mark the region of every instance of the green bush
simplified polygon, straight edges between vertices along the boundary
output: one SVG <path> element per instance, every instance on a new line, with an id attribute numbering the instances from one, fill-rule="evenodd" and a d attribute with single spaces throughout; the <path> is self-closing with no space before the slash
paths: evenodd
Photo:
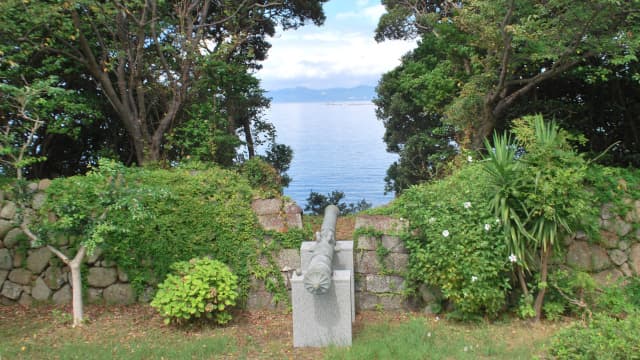
<path id="1" fill-rule="evenodd" d="M 507 292 L 509 288 L 509 268 L 508 255 L 499 224 L 486 206 L 487 188 L 482 169 L 478 164 L 472 164 L 463 168 L 444 180 L 428 184 L 411 187 L 385 211 L 402 217 L 410 221 L 410 230 L 404 235 L 406 244 L 410 254 L 407 275 L 412 284 L 416 286 L 423 283 L 441 288 L 444 296 L 453 303 L 457 315 L 463 318 L 486 316 L 494 317 L 505 305 Z"/>
<path id="2" fill-rule="evenodd" d="M 237 277 L 221 262 L 207 258 L 199 258 L 172 264 L 173 273 L 168 275 L 164 282 L 158 286 L 158 292 L 151 303 L 152 307 L 156 308 L 165 319 L 165 323 L 175 322 L 179 323 L 203 317 L 212 318 L 219 324 L 224 324 L 231 320 L 230 308 L 236 305 L 236 300 L 238 296 L 237 287 Z"/>
<path id="3" fill-rule="evenodd" d="M 640 313 L 636 312 L 621 320 L 601 314 L 597 314 L 585 325 L 577 323 L 558 333 L 553 337 L 550 352 L 556 359 L 596 359 L 601 360 L 612 359 L 640 359 L 640 317 Z"/>
<path id="4" fill-rule="evenodd" d="M 251 207 L 251 201 L 255 193 L 246 180 L 235 172 L 216 168 L 203 170 L 182 169 L 166 170 L 139 168 L 128 168 L 123 170 L 119 184 L 118 194 L 129 198 L 120 198 L 110 205 L 111 211 L 105 213 L 104 225 L 100 232 L 100 246 L 104 251 L 105 258 L 113 261 L 126 272 L 138 292 L 148 286 L 155 286 L 167 276 L 173 263 L 203 256 L 211 256 L 228 265 L 239 278 L 239 291 L 241 299 L 247 298 L 250 274 L 256 270 L 259 243 L 258 239 L 263 236 Z M 59 209 L 71 214 L 75 211 L 68 204 L 98 204 L 103 200 L 84 190 L 88 187 L 104 187 L 108 184 L 91 184 L 97 180 L 85 176 L 55 179 L 47 190 L 54 212 Z M 81 225 L 71 233 L 82 236 L 87 227 L 82 221 L 74 221 Z M 73 201 L 61 201 L 73 197 Z M 82 216 L 84 212 L 78 212 L 76 216 Z"/>
<path id="5" fill-rule="evenodd" d="M 240 167 L 240 172 L 249 182 L 252 187 L 264 191 L 266 196 L 270 196 L 279 195 L 282 190 L 282 180 L 280 175 L 276 169 L 262 158 L 255 157 L 244 162 Z"/>

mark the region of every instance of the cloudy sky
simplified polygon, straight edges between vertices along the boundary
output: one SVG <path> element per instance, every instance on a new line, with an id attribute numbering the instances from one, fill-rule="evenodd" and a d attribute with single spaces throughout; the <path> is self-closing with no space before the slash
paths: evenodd
<path id="1" fill-rule="evenodd" d="M 301 86 L 318 89 L 337 87 L 351 87 L 361 85 L 376 85 L 381 74 L 392 69 L 399 64 L 400 56 L 415 47 L 415 42 L 395 41 L 387 41 L 377 44 L 373 38 L 375 27 L 380 16 L 385 12 L 379 0 L 331 0 L 323 6 L 327 18 L 324 25 L 320 27 L 309 25 L 294 31 L 279 32 L 271 39 L 272 47 L 262 69 L 257 74 L 262 80 L 263 88 L 270 90 Z"/>

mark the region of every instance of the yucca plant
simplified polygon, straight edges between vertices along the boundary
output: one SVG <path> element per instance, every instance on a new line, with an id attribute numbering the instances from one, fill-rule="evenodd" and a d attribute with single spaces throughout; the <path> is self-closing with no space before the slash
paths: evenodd
<path id="1" fill-rule="evenodd" d="M 571 136 L 561 129 L 553 122 L 545 122 L 540 115 L 525 117 L 515 121 L 512 130 L 518 140 L 514 140 L 508 135 L 495 135 L 493 146 L 486 142 L 488 154 L 485 164 L 485 168 L 493 188 L 490 206 L 502 223 L 506 242 L 511 253 L 510 260 L 515 263 L 515 267 L 525 298 L 529 295 L 528 288 L 525 282 L 524 272 L 535 268 L 539 270 L 539 282 L 535 285 L 538 290 L 533 307 L 536 321 L 540 319 L 544 297 L 547 288 L 548 264 L 553 252 L 559 250 L 561 236 L 572 233 L 575 225 L 581 223 L 581 216 L 590 205 L 590 197 L 584 186 L 586 171 L 586 162 L 572 148 L 569 142 Z"/>

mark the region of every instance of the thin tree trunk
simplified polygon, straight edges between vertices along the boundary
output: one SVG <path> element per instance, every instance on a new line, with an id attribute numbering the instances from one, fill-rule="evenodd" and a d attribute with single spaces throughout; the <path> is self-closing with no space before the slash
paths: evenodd
<path id="1" fill-rule="evenodd" d="M 83 307 L 81 274 L 80 267 L 86 253 L 86 246 L 81 245 L 75 257 L 71 260 L 65 255 L 57 249 L 52 246 L 48 245 L 48 249 L 51 251 L 65 263 L 69 266 L 71 272 L 72 294 L 73 327 L 81 326 L 83 321 Z"/>
<path id="2" fill-rule="evenodd" d="M 543 248 L 541 252 L 541 264 L 540 283 L 539 290 L 534 303 L 535 318 L 534 321 L 539 322 L 541 318 L 542 312 L 542 307 L 547 287 L 548 269 L 548 262 L 551 252 L 551 248 Z"/>
<path id="3" fill-rule="evenodd" d="M 247 147 L 248 153 L 250 159 L 254 157 L 255 157 L 255 153 L 254 142 L 252 136 L 250 125 L 250 120 L 246 118 L 243 122 L 243 130 L 245 134 L 245 139 Z"/>

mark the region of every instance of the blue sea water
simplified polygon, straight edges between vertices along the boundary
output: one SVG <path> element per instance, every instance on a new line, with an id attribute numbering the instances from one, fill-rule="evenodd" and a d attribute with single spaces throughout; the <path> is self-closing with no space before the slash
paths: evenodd
<path id="1" fill-rule="evenodd" d="M 347 204 L 364 199 L 376 206 L 388 203 L 393 199 L 393 194 L 384 195 L 384 179 L 388 166 L 397 159 L 397 155 L 387 153 L 383 142 L 384 126 L 375 116 L 375 105 L 370 102 L 343 102 L 339 103 L 273 103 L 266 116 L 277 128 L 277 142 L 291 146 L 295 154 L 288 174 L 294 179 L 284 192 L 303 208 L 311 190 L 325 195 L 334 190 L 344 191 Z"/>

